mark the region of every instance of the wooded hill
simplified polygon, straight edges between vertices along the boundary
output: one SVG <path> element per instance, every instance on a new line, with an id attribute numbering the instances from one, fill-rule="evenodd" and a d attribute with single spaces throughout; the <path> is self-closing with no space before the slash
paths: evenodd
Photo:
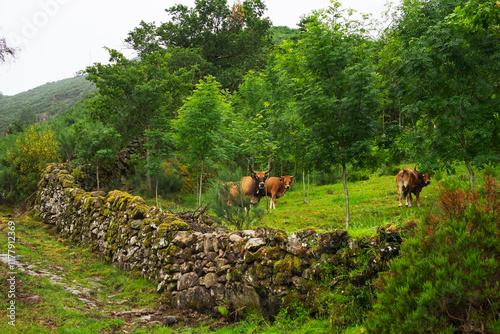
<path id="1" fill-rule="evenodd" d="M 85 79 L 85 75 L 79 75 L 74 77 L 65 79 L 59 81 L 47 83 L 43 85 L 15 95 L 11 96 L 0 95 L 0 133 L 3 135 L 10 125 L 15 126 L 15 121 L 27 125 L 35 122 L 39 122 L 41 115 L 47 115 L 50 119 L 59 116 L 73 106 L 87 94 L 96 90 L 94 84 Z"/>

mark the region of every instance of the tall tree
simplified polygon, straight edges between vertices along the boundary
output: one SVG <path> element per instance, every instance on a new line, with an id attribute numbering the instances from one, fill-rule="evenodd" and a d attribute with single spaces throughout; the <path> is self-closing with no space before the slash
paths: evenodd
<path id="1" fill-rule="evenodd" d="M 489 161 L 498 161 L 500 152 L 498 145 L 500 125 L 499 108 L 496 99 L 499 92 L 500 74 L 500 40 L 487 31 L 465 29 L 464 25 L 451 23 L 449 14 L 453 12 L 457 2 L 436 0 L 406 2 L 400 7 L 401 17 L 393 29 L 394 37 L 398 42 L 397 56 L 400 60 L 397 69 L 405 88 L 406 97 L 404 110 L 413 115 L 416 121 L 414 133 L 421 133 L 420 140 L 413 142 L 418 152 L 425 151 L 429 153 L 418 158 L 429 165 L 448 164 L 458 160 L 463 162 L 469 172 L 470 188 L 474 187 L 474 164 L 481 165 Z"/>
<path id="2" fill-rule="evenodd" d="M 144 56 L 139 60 L 128 60 L 120 53 L 114 50 L 110 50 L 110 64 L 98 64 L 87 68 L 88 80 L 94 82 L 98 90 L 94 99 L 90 101 L 91 113 L 91 118 L 113 126 L 127 143 L 133 139 L 149 139 L 144 135 L 149 131 L 158 129 L 169 131 L 171 120 L 175 117 L 177 109 L 182 105 L 182 99 L 190 93 L 197 66 L 201 61 L 197 56 L 187 52 L 183 53 L 155 52 Z M 150 173 L 148 169 L 147 174 L 147 190 L 152 191 Z M 146 148 L 146 161 L 149 161 L 150 153 Z"/>
<path id="3" fill-rule="evenodd" d="M 248 70 L 265 66 L 265 54 L 271 42 L 269 30 L 271 23 L 268 18 L 263 17 L 266 8 L 262 0 L 250 0 L 238 1 L 230 8 L 225 0 L 195 0 L 195 6 L 191 8 L 180 4 L 169 8 L 165 11 L 172 17 L 171 21 L 165 22 L 158 26 L 153 23 L 141 22 L 140 26 L 130 33 L 126 41 L 130 47 L 138 51 L 141 57 L 150 53 L 170 47 L 199 50 L 203 58 L 207 61 L 207 65 L 203 70 L 202 76 L 209 75 L 214 75 L 224 88 L 235 90 Z"/>
<path id="4" fill-rule="evenodd" d="M 375 71 L 373 57 L 374 52 L 372 42 L 366 37 L 363 22 L 352 19 L 352 11 L 341 10 L 339 2 L 332 2 L 332 6 L 325 10 L 316 11 L 310 18 L 298 49 L 303 60 L 298 92 L 299 106 L 303 123 L 310 128 L 312 145 L 308 153 L 318 166 L 324 167 L 334 165 L 340 165 L 342 170 L 346 209 L 346 229 L 350 223 L 349 198 L 346 176 L 347 164 L 360 165 L 369 161 L 371 149 L 371 139 L 375 133 L 374 113 L 378 108 L 380 96 L 378 85 L 379 78 Z"/>
<path id="5" fill-rule="evenodd" d="M 156 206 L 159 206 L 158 193 L 158 186 L 160 174 L 164 171 L 164 167 L 163 162 L 167 159 L 169 154 L 173 149 L 173 139 L 171 133 L 167 133 L 158 128 L 153 130 L 148 130 L 145 134 L 146 142 L 145 146 L 150 154 L 150 158 L 147 162 L 147 169 L 151 175 L 156 177 L 155 192 Z"/>
<path id="6" fill-rule="evenodd" d="M 214 77 L 209 76 L 204 80 L 200 80 L 192 96 L 188 98 L 180 110 L 178 117 L 174 123 L 174 127 L 177 131 L 176 136 L 179 148 L 190 161 L 193 166 L 199 171 L 198 192 L 197 199 L 199 205 L 202 201 L 202 197 L 204 170 L 210 162 L 218 159 L 222 156 L 221 138 L 223 119 L 230 111 L 230 104 L 226 96 L 224 96 L 220 90 L 220 84 L 216 81 Z"/>

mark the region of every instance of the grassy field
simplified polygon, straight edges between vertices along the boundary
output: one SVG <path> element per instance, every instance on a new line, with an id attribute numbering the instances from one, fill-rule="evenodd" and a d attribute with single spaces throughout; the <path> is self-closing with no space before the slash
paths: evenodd
<path id="1" fill-rule="evenodd" d="M 348 183 L 350 214 L 350 224 L 349 229 L 351 233 L 360 234 L 368 233 L 373 227 L 391 223 L 402 223 L 411 219 L 417 219 L 434 208 L 438 191 L 438 184 L 434 181 L 422 191 L 421 196 L 422 207 L 417 207 L 414 199 L 412 208 L 399 207 L 397 189 L 394 176 L 379 176 L 372 174 L 369 180 L 352 183 Z M 343 185 L 341 183 L 321 186 L 311 186 L 309 192 L 309 202 L 305 203 L 303 199 L 303 183 L 295 183 L 285 196 L 277 200 L 276 209 L 265 215 L 262 221 L 263 225 L 284 229 L 289 233 L 308 227 L 314 227 L 319 231 L 323 231 L 341 228 L 345 228 L 346 209 Z M 268 201 L 262 198 L 261 204 L 267 205 Z"/>
<path id="2" fill-rule="evenodd" d="M 200 314 L 170 310 L 160 295 L 156 293 L 156 285 L 143 279 L 127 276 L 120 270 L 101 261 L 84 248 L 59 239 L 48 226 L 27 217 L 17 219 L 7 213 L 4 207 L 0 216 L 0 253 L 6 253 L 9 228 L 9 221 L 14 221 L 16 237 L 15 249 L 24 270 L 15 270 L 16 306 L 16 327 L 8 326 L 7 310 L 10 270 L 5 263 L 0 262 L 0 293 L 3 305 L 0 310 L 0 333 L 203 333 L 215 331 L 222 333 L 325 333 L 332 332 L 328 317 L 321 319 L 310 319 L 306 316 L 288 315 L 284 309 L 273 324 L 258 316 L 251 316 L 236 325 L 227 323 L 222 319 L 214 319 Z M 397 191 L 394 176 L 379 176 L 373 173 L 368 180 L 348 184 L 350 197 L 351 221 L 349 233 L 352 237 L 375 233 L 373 227 L 389 223 L 402 224 L 410 220 L 419 221 L 423 215 L 436 209 L 439 184 L 434 181 L 422 191 L 422 207 L 407 208 L 398 206 Z M 289 234 L 307 227 L 313 227 L 320 231 L 345 227 L 345 203 L 342 184 L 310 187 L 309 202 L 304 204 L 302 184 L 297 182 L 276 204 L 277 209 L 265 214 L 258 224 L 286 230 Z M 363 328 L 351 328 L 346 333 L 361 333 Z M 264 198 L 260 205 L 267 206 L 269 202 Z"/>

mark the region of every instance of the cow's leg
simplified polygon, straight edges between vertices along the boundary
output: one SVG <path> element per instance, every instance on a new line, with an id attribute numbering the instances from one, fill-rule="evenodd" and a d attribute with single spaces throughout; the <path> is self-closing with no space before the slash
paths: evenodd
<path id="1" fill-rule="evenodd" d="M 401 187 L 398 183 L 398 192 L 399 206 L 403 206 L 403 204 L 401 202 L 401 190 L 402 192 Z"/>
<path id="2" fill-rule="evenodd" d="M 399 203 L 399 207 L 403 207 L 402 206 L 401 198 L 402 196 L 401 192 L 402 192 L 400 187 L 398 185 L 398 195 Z"/>
<path id="3" fill-rule="evenodd" d="M 419 194 L 418 190 L 415 194 L 416 196 L 417 206 L 420 207 L 421 206 L 419 198 Z"/>
<path id="4" fill-rule="evenodd" d="M 402 187 L 399 183 L 398 185 L 398 195 L 399 203 L 399 207 L 402 207 L 402 201 L 401 203 L 402 197 Z"/>
<path id="5" fill-rule="evenodd" d="M 411 192 L 408 192 L 408 194 L 406 198 L 406 207 L 412 207 L 412 199 Z"/>
<path id="6" fill-rule="evenodd" d="M 275 203 L 276 197 L 277 196 L 273 195 L 271 197 L 270 205 L 270 209 L 275 209 Z"/>

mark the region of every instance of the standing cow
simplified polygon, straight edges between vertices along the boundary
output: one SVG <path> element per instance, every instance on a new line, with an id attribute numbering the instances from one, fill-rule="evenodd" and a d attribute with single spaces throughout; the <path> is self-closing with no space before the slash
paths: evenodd
<path id="1" fill-rule="evenodd" d="M 275 209 L 275 205 L 276 199 L 282 197 L 285 193 L 290 187 L 291 183 L 295 182 L 295 176 L 293 175 L 291 176 L 271 177 L 267 180 L 265 189 L 264 190 L 263 196 L 270 196 L 271 198 L 270 205 L 269 209 Z"/>
<path id="2" fill-rule="evenodd" d="M 249 163 L 249 171 L 253 174 L 250 176 L 244 176 L 240 182 L 228 182 L 227 184 L 229 187 L 230 195 L 233 199 L 237 197 L 240 193 L 246 197 L 251 198 L 251 204 L 258 204 L 263 193 L 265 188 L 266 181 L 268 174 L 272 169 L 272 159 L 269 160 L 269 166 L 267 170 L 263 171 L 254 171 L 252 167 L 251 161 L 247 159 Z"/>
<path id="3" fill-rule="evenodd" d="M 405 207 L 412 207 L 412 198 L 411 193 L 415 194 L 417 202 L 417 206 L 421 206 L 420 205 L 419 195 L 423 188 L 431 183 L 428 171 L 424 174 L 420 173 L 415 169 L 409 169 L 405 168 L 399 172 L 396 177 L 396 181 L 398 189 L 399 204 L 400 208 L 402 206 L 401 197 L 402 193 L 406 200 Z"/>

